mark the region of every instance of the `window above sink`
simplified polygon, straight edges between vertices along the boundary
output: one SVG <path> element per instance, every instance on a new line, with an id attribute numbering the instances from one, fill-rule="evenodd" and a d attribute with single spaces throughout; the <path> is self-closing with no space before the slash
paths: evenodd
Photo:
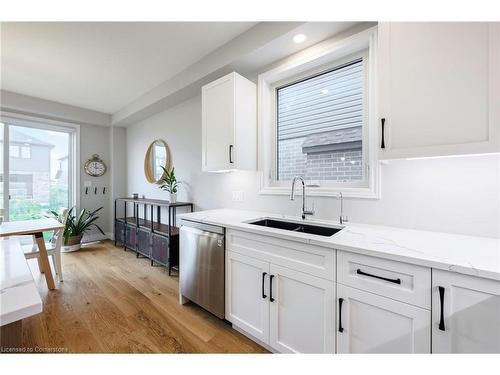
<path id="1" fill-rule="evenodd" d="M 258 98 L 259 102 L 259 164 L 263 171 L 260 193 L 284 195 L 290 193 L 290 183 L 295 175 L 306 179 L 309 196 L 336 196 L 341 190 L 345 197 L 379 198 L 379 183 L 377 153 L 378 123 L 376 103 L 376 75 L 375 70 L 377 30 L 375 26 L 343 39 L 332 39 L 294 55 L 283 64 L 259 76 Z"/>

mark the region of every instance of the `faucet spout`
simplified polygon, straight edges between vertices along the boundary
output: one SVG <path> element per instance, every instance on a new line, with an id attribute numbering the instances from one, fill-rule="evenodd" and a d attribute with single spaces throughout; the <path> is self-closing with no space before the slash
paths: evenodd
<path id="1" fill-rule="evenodd" d="M 292 202 L 295 198 L 295 185 L 297 180 L 300 180 L 302 184 L 302 219 L 305 220 L 307 214 L 308 215 L 314 215 L 314 211 L 313 209 L 309 210 L 307 210 L 305 206 L 306 197 L 305 182 L 303 178 L 299 176 L 295 176 L 292 182 L 291 192 L 290 199 Z"/>

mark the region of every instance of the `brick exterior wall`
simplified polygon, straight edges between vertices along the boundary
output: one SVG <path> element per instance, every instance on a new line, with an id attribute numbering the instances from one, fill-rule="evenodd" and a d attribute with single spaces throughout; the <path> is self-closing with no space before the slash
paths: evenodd
<path id="1" fill-rule="evenodd" d="M 279 176 L 279 180 L 289 180 L 298 175 L 310 180 L 357 181 L 361 180 L 363 176 L 362 169 L 362 149 L 345 150 L 332 152 L 324 152 L 303 154 L 302 149 L 302 145 L 306 137 L 280 140 L 278 145 L 279 149 L 279 162 L 278 166 Z"/>

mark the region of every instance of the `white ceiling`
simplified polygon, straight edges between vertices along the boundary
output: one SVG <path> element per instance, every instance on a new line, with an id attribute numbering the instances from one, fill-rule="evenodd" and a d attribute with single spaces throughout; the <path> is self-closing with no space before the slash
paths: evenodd
<path id="1" fill-rule="evenodd" d="M 199 60 L 206 55 L 256 24 L 249 22 L 212 22 L 112 23 L 71 23 L 67 22 L 33 23 L 1 23 L 1 89 L 107 113 L 114 113 L 140 96 Z"/>

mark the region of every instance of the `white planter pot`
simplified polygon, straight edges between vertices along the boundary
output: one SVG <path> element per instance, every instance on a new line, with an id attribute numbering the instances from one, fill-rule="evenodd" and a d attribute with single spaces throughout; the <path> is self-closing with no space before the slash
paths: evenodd
<path id="1" fill-rule="evenodd" d="M 62 252 L 66 253 L 71 252 L 77 251 L 81 249 L 81 242 L 80 244 L 64 246 L 62 246 L 61 251 Z"/>
<path id="2" fill-rule="evenodd" d="M 177 193 L 170 193 L 170 203 L 176 203 L 177 201 Z"/>
<path id="3" fill-rule="evenodd" d="M 61 252 L 72 252 L 80 250 L 81 246 L 82 235 L 78 236 L 76 236 L 70 237 L 67 245 L 62 246 Z"/>

